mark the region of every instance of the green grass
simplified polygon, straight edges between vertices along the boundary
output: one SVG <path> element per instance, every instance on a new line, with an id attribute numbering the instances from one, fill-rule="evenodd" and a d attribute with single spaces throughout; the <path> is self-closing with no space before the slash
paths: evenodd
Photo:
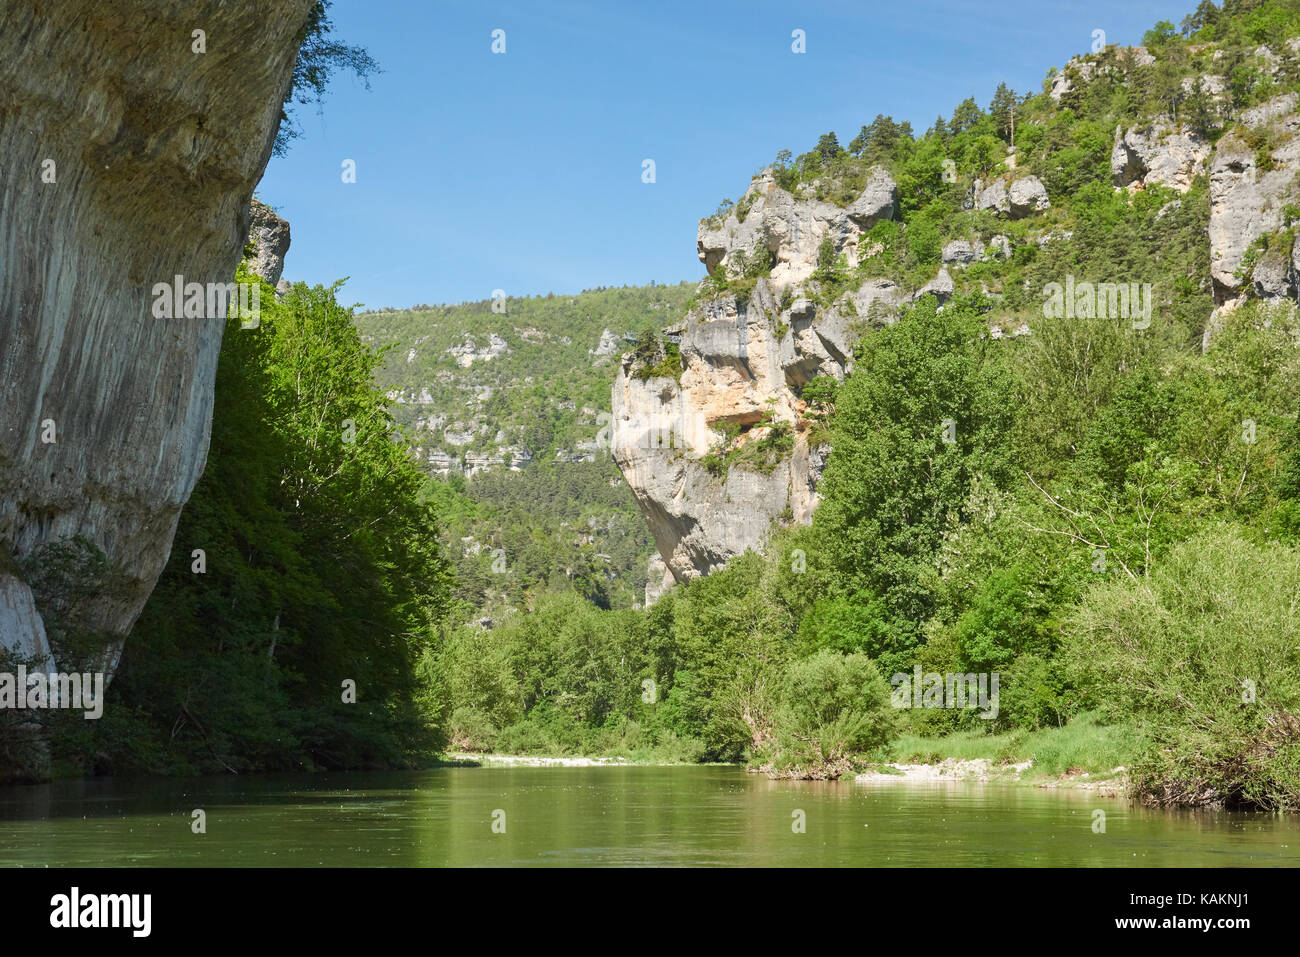
<path id="1" fill-rule="evenodd" d="M 1018 763 L 1032 759 L 1034 763 L 1030 773 L 1034 777 L 1053 777 L 1070 773 L 1107 774 L 1117 767 L 1131 765 L 1137 746 L 1135 732 L 1128 725 L 1101 725 L 1091 713 L 1078 716 L 1064 727 L 996 734 L 963 731 L 943 736 L 901 735 L 890 748 L 892 760 L 902 763 L 936 763 L 949 758 L 964 760 L 984 758 L 1003 763 Z"/>

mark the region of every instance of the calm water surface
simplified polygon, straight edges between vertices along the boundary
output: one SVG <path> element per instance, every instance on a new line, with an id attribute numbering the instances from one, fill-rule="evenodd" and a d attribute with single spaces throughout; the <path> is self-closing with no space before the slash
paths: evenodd
<path id="1" fill-rule="evenodd" d="M 976 784 L 775 782 L 733 767 L 617 767 L 573 768 L 465 767 L 401 773 L 129 780 L 103 779 L 0 789 L 0 866 L 290 866 L 599 865 L 942 866 L 1014 865 L 1153 866 L 1294 866 L 1300 863 L 1300 820 L 1220 812 L 1158 812 L 1087 792 Z M 207 834 L 191 833 L 191 810 L 206 810 Z M 1106 811 L 1104 835 L 1092 832 L 1094 808 Z M 494 834 L 491 825 L 495 810 L 505 811 L 505 834 Z M 806 833 L 791 831 L 796 809 L 806 815 Z"/>

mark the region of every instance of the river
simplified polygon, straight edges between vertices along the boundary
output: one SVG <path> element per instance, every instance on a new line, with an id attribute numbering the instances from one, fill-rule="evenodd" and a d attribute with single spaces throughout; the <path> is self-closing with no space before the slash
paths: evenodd
<path id="1" fill-rule="evenodd" d="M 842 783 L 779 782 L 732 767 L 469 767 L 410 772 L 124 780 L 99 779 L 0 789 L 0 866 L 395 866 L 554 865 L 957 866 L 1293 866 L 1300 863 L 1300 819 L 1210 811 L 1158 812 L 1085 791 L 994 784 Z M 193 833 L 194 809 L 205 812 L 207 833 Z M 1097 810 L 1105 812 L 1104 833 L 1095 831 Z"/>

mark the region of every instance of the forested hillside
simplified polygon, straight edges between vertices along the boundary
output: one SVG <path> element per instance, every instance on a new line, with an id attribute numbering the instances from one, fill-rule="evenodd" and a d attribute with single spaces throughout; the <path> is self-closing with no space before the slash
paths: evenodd
<path id="1" fill-rule="evenodd" d="M 456 616 L 461 619 L 499 616 L 510 608 L 521 608 L 536 590 L 570 585 L 598 607 L 629 608 L 643 602 L 647 563 L 654 549 L 626 486 L 608 455 L 610 387 L 619 354 L 641 333 L 661 327 L 682 310 L 695 288 L 691 283 L 668 286 L 601 288 L 573 295 L 494 299 L 459 305 L 362 312 L 355 318 L 364 342 L 377 348 L 391 346 L 378 379 L 393 400 L 394 417 L 407 430 L 422 468 L 435 478 L 425 488 L 444 516 L 444 548 L 457 567 Z"/>

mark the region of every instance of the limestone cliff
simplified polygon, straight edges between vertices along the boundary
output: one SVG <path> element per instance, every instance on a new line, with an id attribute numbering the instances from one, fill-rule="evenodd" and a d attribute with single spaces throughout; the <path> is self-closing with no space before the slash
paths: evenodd
<path id="1" fill-rule="evenodd" d="M 1300 217 L 1300 99 L 1294 92 L 1280 94 L 1234 115 L 1229 110 L 1223 76 L 1207 73 L 1181 80 L 1185 95 L 1199 87 L 1207 93 L 1214 116 L 1228 128 L 1214 144 L 1169 116 L 1152 117 L 1138 125 L 1117 128 L 1110 162 L 1114 185 L 1131 191 L 1161 185 L 1186 193 L 1198 176 L 1208 175 L 1210 210 L 1208 237 L 1211 265 L 1210 274 L 1217 310 L 1207 321 L 1203 340 L 1206 345 L 1222 324 L 1222 317 L 1250 299 L 1295 303 L 1300 296 L 1300 250 L 1288 235 Z M 1053 79 L 1050 95 L 1058 101 L 1107 73 L 1114 75 L 1115 67 L 1095 57 L 1074 60 Z M 1261 75 L 1277 78 L 1285 67 L 1293 76 L 1300 53 L 1300 38 L 1294 38 L 1276 50 L 1260 45 L 1246 62 Z M 1157 62 L 1151 52 L 1139 47 L 1117 53 L 1138 66 Z M 1207 47 L 1195 47 L 1216 62 L 1225 54 Z"/>
<path id="2" fill-rule="evenodd" d="M 1166 185 L 1180 192 L 1187 192 L 1194 178 L 1204 171 L 1211 147 L 1203 138 L 1164 119 L 1160 119 L 1144 127 L 1133 127 L 1126 131 L 1121 127 L 1117 128 L 1111 159 L 1111 168 L 1115 186 L 1133 189 L 1156 185 Z"/>
<path id="3" fill-rule="evenodd" d="M 760 547 L 773 522 L 809 522 L 817 501 L 816 488 L 828 449 L 816 439 L 796 392 L 819 373 L 842 378 L 849 365 L 854 326 L 877 300 L 889 308 L 902 299 L 891 282 L 877 279 L 829 309 L 799 297 L 783 309 L 774 296 L 773 283 L 759 278 L 747 300 L 728 293 L 695 307 L 667 335 L 679 341 L 680 375 L 660 374 L 635 352 L 624 356 L 613 389 L 611 451 L 646 518 L 662 559 L 676 582 L 701 575 L 747 549 Z"/>
<path id="4" fill-rule="evenodd" d="M 1263 235 L 1283 227 L 1286 206 L 1300 200 L 1300 192 L 1295 182 L 1300 166 L 1300 119 L 1297 113 L 1297 94 L 1284 94 L 1243 113 L 1236 127 L 1223 136 L 1217 145 L 1210 175 L 1211 205 L 1210 235 L 1212 272 L 1217 300 L 1223 302 L 1236 296 L 1244 286 L 1247 278 L 1238 274 L 1249 247 Z"/>
<path id="5" fill-rule="evenodd" d="M 813 274 L 822 242 L 829 237 L 837 254 L 844 253 L 850 268 L 858 263 L 858 237 L 881 219 L 894 218 L 898 207 L 898 187 L 883 169 L 873 168 L 858 198 L 845 208 L 809 196 L 811 184 L 804 184 L 798 197 L 777 186 L 770 168 L 752 180 L 739 204 L 723 218 L 700 223 L 696 242 L 699 258 L 710 273 L 720 265 L 730 270 L 759 251 L 766 250 L 775 260 L 770 276 L 775 284 L 788 285 L 802 282 Z"/>
<path id="6" fill-rule="evenodd" d="M 1300 252 L 1287 232 L 1297 222 L 1300 192 L 1300 98 L 1289 92 L 1243 112 L 1236 125 L 1217 142 L 1210 168 L 1210 213 L 1209 234 L 1213 290 L 1218 307 L 1205 327 L 1203 342 L 1206 346 L 1223 325 L 1224 318 L 1250 298 L 1295 303 L 1300 295 Z"/>
<path id="7" fill-rule="evenodd" d="M 81 0 L 6 0 L 0 41 L 0 149 L 6 171 L 0 182 L 0 302 L 8 314 L 0 325 L 0 649 L 49 663 L 51 642 L 70 625 L 101 639 L 101 665 L 111 672 L 126 636 L 164 567 L 181 510 L 205 464 L 223 319 L 160 319 L 153 317 L 153 286 L 183 275 L 185 283 L 229 283 L 250 230 L 249 199 L 268 159 L 311 0 L 232 4 L 221 0 L 135 0 L 129 3 L 89 4 Z"/>
<path id="8" fill-rule="evenodd" d="M 852 270 L 879 251 L 864 235 L 876 222 L 897 216 L 900 191 L 884 168 L 870 167 L 853 197 L 841 183 L 809 182 L 785 191 L 771 169 L 753 178 L 739 202 L 700 222 L 696 253 L 710 275 L 745 287 L 745 276 L 763 275 L 744 296 L 729 292 L 697 305 L 674 327 L 657 355 L 624 355 L 613 393 L 613 454 L 641 506 L 668 570 L 677 582 L 705 573 L 747 548 L 760 546 L 774 522 L 807 522 L 817 502 L 816 487 L 828 449 L 805 416 L 798 394 L 818 373 L 841 378 L 850 370 L 853 340 L 874 323 L 891 321 L 898 307 L 930 293 L 943 305 L 956 293 L 982 289 L 963 272 L 975 263 L 1011 257 L 1013 240 L 1005 233 L 945 236 L 936 275 L 913 289 L 900 289 L 887 279 L 874 279 L 830 302 L 815 279 L 827 239 L 842 265 Z M 1113 187 L 1133 192 L 1162 186 L 1183 194 L 1208 178 L 1210 276 L 1218 309 L 1206 322 L 1207 343 L 1223 314 L 1250 298 L 1295 302 L 1300 298 L 1300 246 L 1292 238 L 1300 216 L 1300 96 L 1287 92 L 1234 116 L 1229 115 L 1223 77 L 1200 73 L 1183 81 L 1184 92 L 1204 91 L 1209 111 L 1228 127 L 1217 143 L 1170 116 L 1152 116 L 1116 129 L 1110 162 Z M 1042 180 L 1017 168 L 1017 152 L 1010 148 L 998 167 L 968 185 L 963 210 L 1036 223 L 1017 243 L 1072 242 Z M 1076 59 L 1050 81 L 1049 98 L 1064 109 L 1100 78 L 1111 80 L 1158 62 L 1154 53 L 1143 48 L 1113 49 L 1102 55 Z M 1252 55 L 1260 70 L 1276 74 L 1300 55 L 1300 39 L 1275 52 L 1262 46 Z M 1008 327 L 990 324 L 990 339 L 1031 335 L 1028 322 Z M 774 451 L 765 458 L 745 453 L 766 446 Z"/>
<path id="9" fill-rule="evenodd" d="M 281 281 L 285 257 L 291 242 L 290 224 L 254 197 L 250 207 L 250 221 L 249 244 L 253 253 L 249 265 L 252 272 L 261 277 L 272 287 L 276 287 Z"/>

